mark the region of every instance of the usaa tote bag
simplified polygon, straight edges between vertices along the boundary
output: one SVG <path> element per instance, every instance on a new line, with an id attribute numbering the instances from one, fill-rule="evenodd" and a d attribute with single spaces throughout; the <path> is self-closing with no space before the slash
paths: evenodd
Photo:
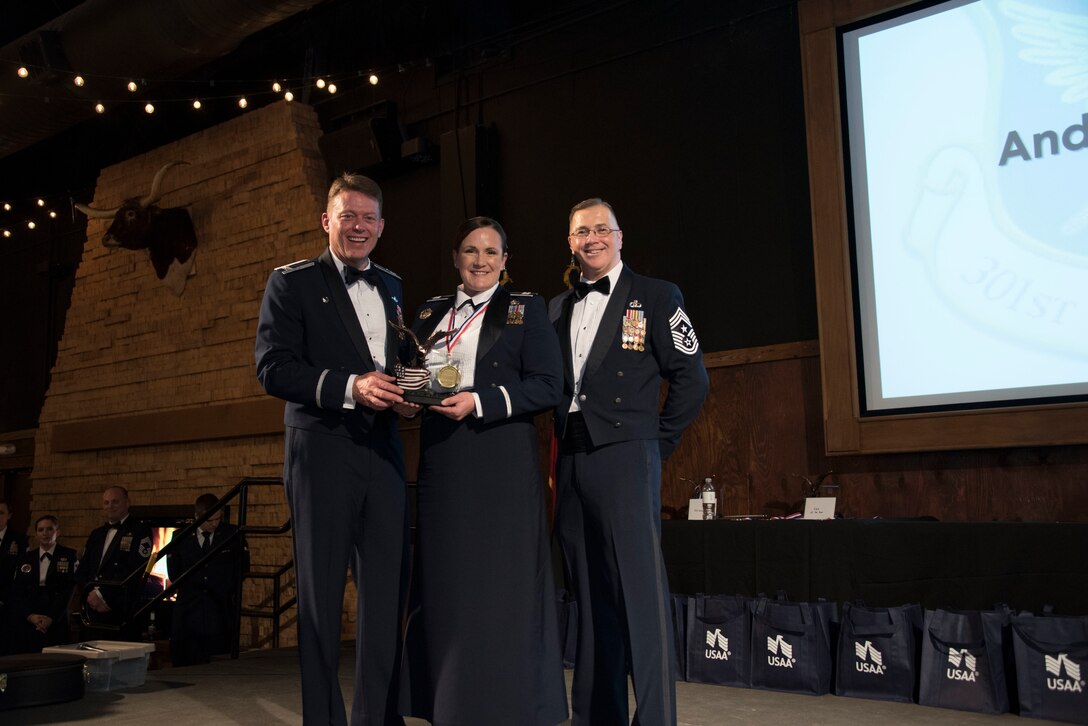
<path id="1" fill-rule="evenodd" d="M 832 625 L 837 622 L 837 606 L 832 602 L 799 603 L 761 598 L 753 606 L 752 623 L 751 684 L 753 688 L 819 695 L 831 692 L 833 674 Z"/>
<path id="2" fill-rule="evenodd" d="M 838 641 L 835 690 L 836 695 L 911 703 L 916 701 L 923 615 L 919 604 L 882 608 L 872 608 L 844 602 Z"/>
<path id="3" fill-rule="evenodd" d="M 1048 616 L 1036 617 L 1029 613 L 1023 613 L 1012 617 L 1012 631 L 1017 686 L 1021 716 L 1088 724 L 1088 616 Z"/>
<path id="4" fill-rule="evenodd" d="M 994 714 L 1010 711 L 1004 657 L 1004 629 L 1008 626 L 1010 614 L 1007 610 L 981 611 L 959 611 L 940 609 L 926 611 L 923 632 L 919 701 L 923 705 Z"/>
<path id="5" fill-rule="evenodd" d="M 750 636 L 751 598 L 733 595 L 698 595 L 688 599 L 686 635 L 686 679 L 690 682 L 746 687 L 750 686 Z"/>

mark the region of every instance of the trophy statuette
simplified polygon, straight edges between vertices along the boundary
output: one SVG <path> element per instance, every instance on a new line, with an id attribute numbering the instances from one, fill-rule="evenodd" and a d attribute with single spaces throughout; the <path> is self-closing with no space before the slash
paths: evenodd
<path id="1" fill-rule="evenodd" d="M 446 398 L 455 393 L 461 380 L 461 371 L 451 362 L 444 365 L 434 374 L 434 385 L 432 385 L 432 375 L 426 364 L 427 355 L 435 344 L 447 335 L 447 331 L 437 331 L 422 342 L 413 331 L 398 321 L 389 320 L 389 324 L 403 337 L 407 334 L 414 344 L 416 352 L 411 363 L 407 366 L 398 361 L 393 369 L 397 385 L 405 391 L 403 397 L 405 401 L 426 406 L 439 404 Z"/>

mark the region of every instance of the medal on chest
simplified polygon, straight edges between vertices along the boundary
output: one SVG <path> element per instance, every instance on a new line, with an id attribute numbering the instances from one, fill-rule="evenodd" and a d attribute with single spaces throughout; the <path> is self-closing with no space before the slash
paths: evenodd
<path id="1" fill-rule="evenodd" d="M 645 351 L 646 321 L 643 310 L 628 308 L 622 321 L 621 342 L 621 348 L 625 350 Z"/>

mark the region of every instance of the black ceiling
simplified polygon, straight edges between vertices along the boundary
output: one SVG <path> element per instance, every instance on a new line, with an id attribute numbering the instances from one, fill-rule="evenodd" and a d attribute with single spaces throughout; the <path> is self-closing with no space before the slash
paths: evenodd
<path id="1" fill-rule="evenodd" d="M 455 58 L 468 47 L 503 43 L 520 34 L 530 33 L 538 26 L 572 21 L 603 5 L 585 0 L 557 0 L 548 4 L 510 3 L 503 0 L 312 0 L 295 0 L 297 5 L 313 5 L 248 36 L 227 54 L 169 77 L 149 79 L 148 97 L 183 99 L 197 94 L 227 95 L 268 78 L 306 79 L 325 74 L 348 74 L 369 68 L 387 68 L 406 63 L 429 63 L 438 57 Z M 55 131 L 27 129 L 43 138 L 0 157 L 0 199 L 24 200 L 38 196 L 73 197 L 81 201 L 89 201 L 100 169 L 243 113 L 232 103 L 208 103 L 199 114 L 179 108 L 150 116 L 143 112 L 142 103 L 114 103 L 108 112 Z M 8 4 L 0 24 L 0 48 L 12 45 L 66 13 L 83 14 L 116 5 L 123 9 L 133 0 L 40 0 Z M 20 121 L 18 104 L 0 94 L 0 121 Z M 276 100 L 263 81 L 257 85 L 265 95 L 253 98 L 251 108 Z M 113 16 L 103 11 L 102 26 L 115 22 Z M 123 30 L 114 40 L 124 48 L 126 41 Z M 11 73 L 10 63 L 0 63 L 0 72 Z M 365 80 L 346 78 L 342 86 Z"/>

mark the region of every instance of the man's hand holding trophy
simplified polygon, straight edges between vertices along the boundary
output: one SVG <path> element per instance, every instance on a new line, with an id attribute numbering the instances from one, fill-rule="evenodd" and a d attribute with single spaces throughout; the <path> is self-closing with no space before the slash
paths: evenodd
<path id="1" fill-rule="evenodd" d="M 426 406 L 441 404 L 444 399 L 458 392 L 462 373 L 453 358 L 433 371 L 428 368 L 427 361 L 428 354 L 436 343 L 448 335 L 448 331 L 440 330 L 421 341 L 416 334 L 401 321 L 390 320 L 388 324 L 396 330 L 402 339 L 406 336 L 414 343 L 415 351 L 412 361 L 407 365 L 399 362 L 394 365 L 394 372 L 397 385 L 404 390 L 403 399 L 408 402 Z"/>

